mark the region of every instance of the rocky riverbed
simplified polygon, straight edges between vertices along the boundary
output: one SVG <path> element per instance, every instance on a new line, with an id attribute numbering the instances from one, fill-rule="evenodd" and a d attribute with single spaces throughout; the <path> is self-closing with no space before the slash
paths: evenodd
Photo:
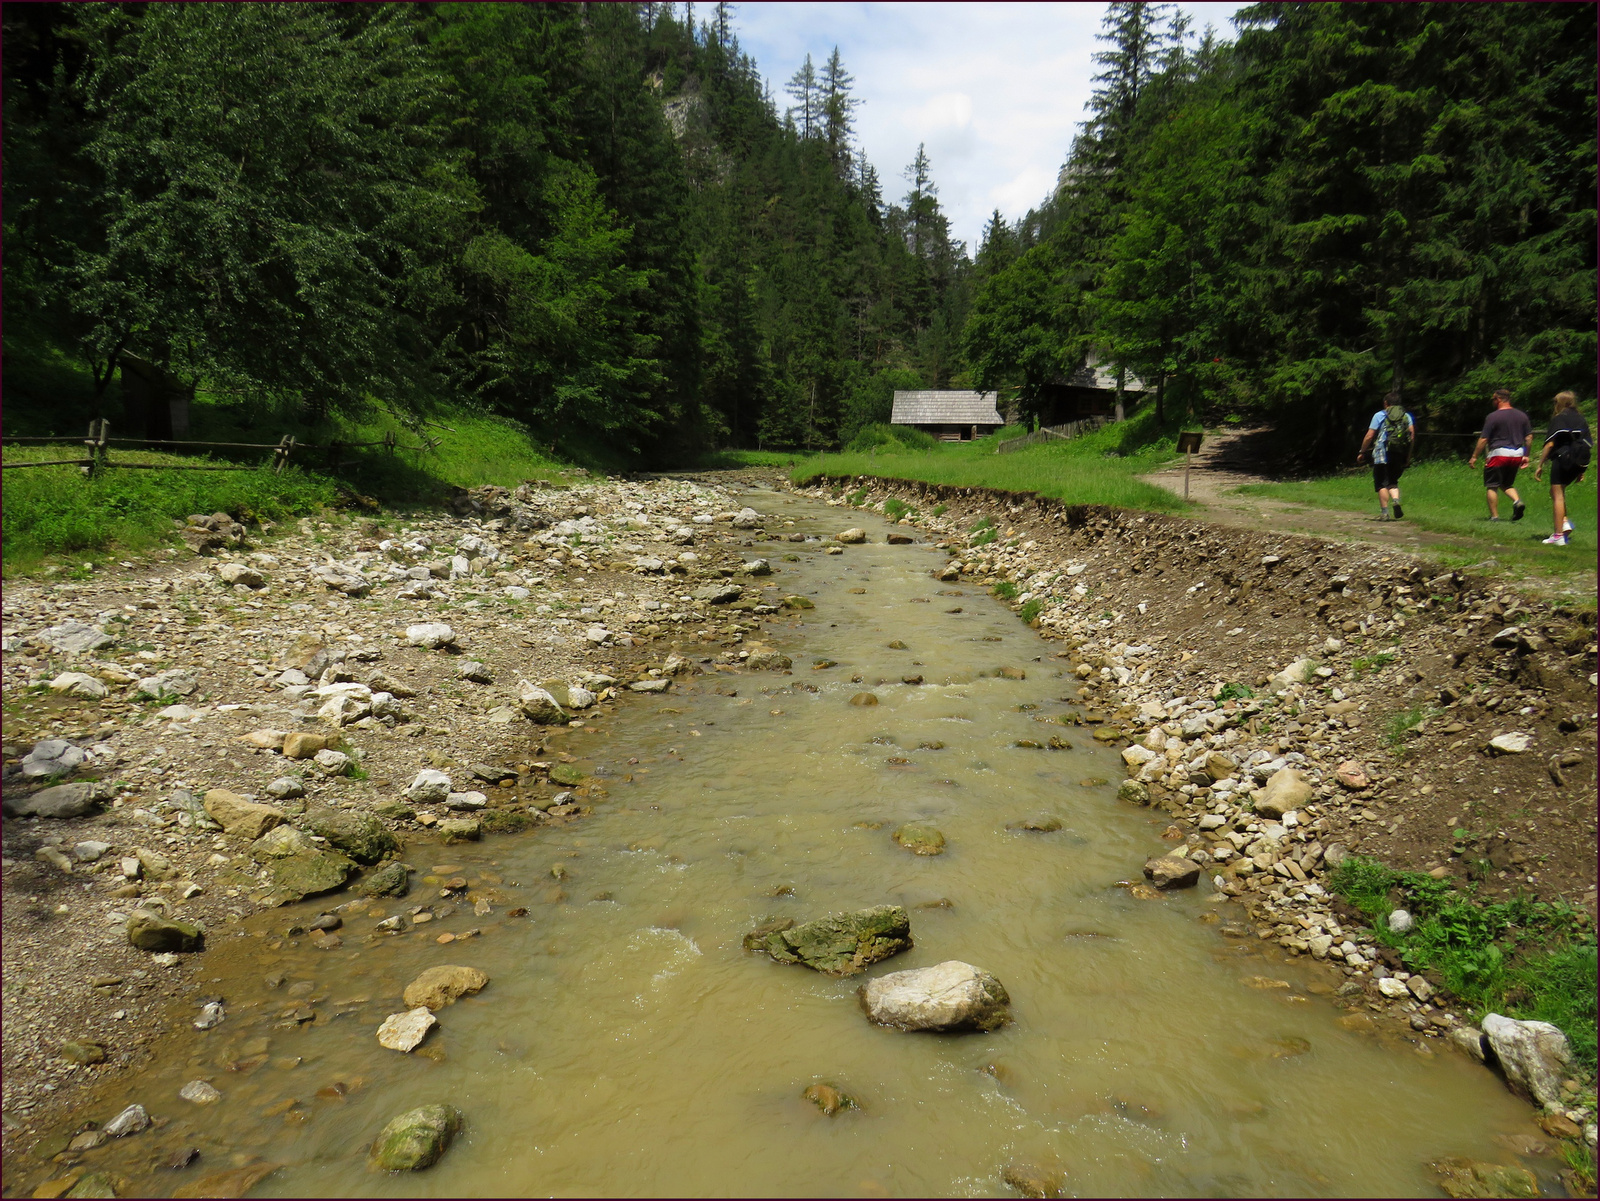
<path id="1" fill-rule="evenodd" d="M 762 659 L 760 620 L 783 609 L 782 568 L 751 552 L 759 537 L 787 538 L 718 486 L 664 479 L 554 488 L 480 489 L 457 497 L 453 512 L 246 528 L 227 514 L 195 515 L 181 532 L 184 548 L 88 575 L 7 584 L 4 600 L 4 1112 L 6 1147 L 42 1128 L 86 1079 L 139 1062 L 172 999 L 205 984 L 203 947 L 260 909 L 349 887 L 373 895 L 406 891 L 402 843 L 480 839 L 532 825 L 581 820 L 591 798 L 570 751 L 545 744 L 548 730 L 578 739 L 603 727 L 629 693 L 669 690 L 677 673 Z"/>
<path id="2" fill-rule="evenodd" d="M 581 821 L 606 786 L 572 766 L 633 691 L 660 692 L 694 671 L 788 670 L 787 658 L 760 642 L 761 619 L 811 607 L 784 588 L 784 541 L 805 539 L 780 517 L 743 508 L 724 483 L 705 478 L 463 493 L 450 513 L 246 530 L 227 514 L 191 519 L 182 549 L 90 577 L 8 587 L 5 599 L 5 1146 L 30 1146 L 87 1081 L 140 1063 L 183 997 L 208 1021 L 206 953 L 253 912 L 310 896 L 331 906 L 301 934 L 336 949 L 345 895 L 402 895 L 416 870 L 438 895 L 440 846 Z M 1149 516 L 1051 508 L 1018 498 L 894 485 L 867 494 L 919 506 L 904 519 L 945 545 L 942 590 L 956 595 L 1003 582 L 1045 638 L 1038 657 L 1077 676 L 1084 732 L 1120 750 L 1129 771 L 1122 802 L 1166 812 L 1166 853 L 1128 863 L 1127 891 L 1152 903 L 1188 884 L 1230 897 L 1218 930 L 1339 967 L 1345 1024 L 1498 1055 L 1515 1085 L 1541 1102 L 1548 1133 L 1593 1137 L 1592 1083 L 1553 1069 L 1540 1041 L 1517 1029 L 1468 1027 L 1437 979 L 1408 973 L 1324 887 L 1325 870 L 1349 853 L 1577 903 L 1593 918 L 1594 616 L 1554 610 L 1393 555 Z M 842 510 L 828 553 L 857 554 L 841 488 L 815 491 Z M 412 895 L 391 922 L 425 921 Z"/>

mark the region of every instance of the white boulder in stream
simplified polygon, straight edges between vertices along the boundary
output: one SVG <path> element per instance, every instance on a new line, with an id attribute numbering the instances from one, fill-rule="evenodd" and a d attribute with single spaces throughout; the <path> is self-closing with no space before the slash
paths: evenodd
<path id="1" fill-rule="evenodd" d="M 890 973 L 865 984 L 859 993 L 864 1008 L 872 1021 L 906 1030 L 944 1031 L 967 1030 L 992 1031 L 1010 1020 L 1008 994 L 997 978 L 973 965 L 952 960 L 927 968 Z"/>
<path id="2" fill-rule="evenodd" d="M 1538 1021 L 1523 1021 L 1492 1013 L 1483 1018 L 1482 1028 L 1512 1090 L 1543 1105 L 1558 1104 L 1562 1100 L 1561 1083 L 1572 1054 L 1566 1037 L 1554 1024 Z"/>

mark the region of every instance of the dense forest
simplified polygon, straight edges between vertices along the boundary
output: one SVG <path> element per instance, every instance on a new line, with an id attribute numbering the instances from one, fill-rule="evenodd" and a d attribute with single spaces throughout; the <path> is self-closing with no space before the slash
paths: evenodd
<path id="1" fill-rule="evenodd" d="M 994 219 L 976 258 L 981 282 L 963 342 L 979 385 L 1018 384 L 1024 413 L 1058 373 L 1090 351 L 1149 383 L 1155 403 L 1186 414 L 1263 416 L 1295 428 L 1300 444 L 1332 455 L 1392 388 L 1431 428 L 1474 428 L 1496 386 L 1542 408 L 1560 387 L 1593 392 L 1595 381 L 1596 6 L 1589 4 L 1260 4 L 1240 10 L 1238 40 L 1221 44 L 1209 29 L 1197 40 L 1172 5 L 1108 4 L 1090 118 L 1072 147 L 1055 194 L 1014 226 Z"/>
<path id="2" fill-rule="evenodd" d="M 995 213 L 975 254 L 953 238 L 924 152 L 887 184 L 856 140 L 854 82 L 839 54 L 800 64 L 777 98 L 737 39 L 733 6 L 649 4 L 11 5 L 4 10 L 4 239 L 8 360 L 48 348 L 80 364 L 109 413 L 119 364 L 135 357 L 180 382 L 258 409 L 338 416 L 378 406 L 415 419 L 464 402 L 513 418 L 558 447 L 602 446 L 640 462 L 682 461 L 712 446 L 832 448 L 886 415 L 894 387 L 998 387 L 1027 419 L 1045 388 L 1093 354 L 1150 382 L 1163 413 L 1290 415 L 1331 438 L 1388 387 L 1401 386 L 1411 407 L 1449 420 L 1503 382 L 1531 396 L 1595 383 L 1594 5 L 1259 5 L 1245 10 L 1236 43 L 1194 34 L 1168 5 L 1109 4 L 1092 107 L 1052 196 L 1014 224 Z"/>

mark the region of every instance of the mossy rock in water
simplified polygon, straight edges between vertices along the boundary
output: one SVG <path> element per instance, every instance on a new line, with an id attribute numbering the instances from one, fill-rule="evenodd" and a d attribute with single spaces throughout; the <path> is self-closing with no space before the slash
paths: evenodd
<path id="1" fill-rule="evenodd" d="M 393 1171 L 419 1170 L 429 1167 L 440 1159 L 462 1127 L 463 1117 L 460 1111 L 449 1105 L 435 1104 L 420 1107 L 401 1115 L 390 1122 L 373 1142 L 369 1155 L 369 1164 L 374 1170 Z"/>
<path id="2" fill-rule="evenodd" d="M 860 1110 L 862 1107 L 856 1099 L 845 1093 L 829 1082 L 820 1082 L 811 1085 L 803 1091 L 801 1098 L 812 1103 L 826 1116 L 832 1117 L 843 1110 Z"/>
<path id="3" fill-rule="evenodd" d="M 1431 1166 L 1438 1179 L 1439 1186 L 1448 1196 L 1456 1198 L 1535 1198 L 1541 1195 L 1537 1180 L 1530 1171 L 1519 1166 L 1508 1166 L 1477 1161 L 1464 1158 L 1450 1158 L 1434 1162 Z"/>
<path id="4" fill-rule="evenodd" d="M 369 872 L 359 885 L 357 891 L 362 895 L 370 897 L 386 896 L 395 897 L 404 897 L 409 890 L 408 872 L 404 864 L 397 862 L 391 862 Z"/>
<path id="5" fill-rule="evenodd" d="M 878 698 L 870 692 L 864 692 L 856 694 L 850 698 L 849 703 L 854 706 L 876 706 L 879 702 Z"/>
<path id="6" fill-rule="evenodd" d="M 1141 782 L 1129 779 L 1123 782 L 1119 787 L 1117 793 L 1117 799 L 1132 804 L 1146 805 L 1150 804 L 1150 796 L 1148 788 Z"/>
<path id="7" fill-rule="evenodd" d="M 104 1172 L 94 1172 L 80 1178 L 64 1196 L 68 1198 L 113 1198 L 119 1195 L 116 1188 L 117 1180 L 111 1174 Z"/>
<path id="8" fill-rule="evenodd" d="M 828 975 L 841 976 L 855 975 L 871 964 L 913 947 L 907 912 L 902 907 L 885 905 L 844 914 L 836 914 L 798 925 L 787 919 L 765 925 L 745 937 L 746 949 L 763 951 L 779 962 L 803 964 Z"/>
<path id="9" fill-rule="evenodd" d="M 887 644 L 887 649 L 904 650 L 908 649 L 907 644 L 901 640 L 895 639 Z"/>
<path id="10" fill-rule="evenodd" d="M 936 828 L 908 823 L 895 830 L 892 836 L 895 843 L 917 855 L 929 856 L 942 854 L 945 848 L 946 842 L 944 835 Z"/>
<path id="11" fill-rule="evenodd" d="M 808 610 L 816 608 L 814 602 L 803 596 L 794 595 L 783 598 L 781 603 L 784 608 L 794 610 Z"/>
<path id="12" fill-rule="evenodd" d="M 1058 1198 L 1066 1195 L 1064 1174 L 1058 1170 L 1053 1170 L 1037 1164 L 1026 1162 L 1014 1162 L 1002 1170 L 1002 1180 L 1023 1197 L 1039 1199 Z"/>
<path id="13" fill-rule="evenodd" d="M 580 785 L 585 778 L 584 773 L 574 765 L 568 764 L 556 764 L 550 768 L 549 777 L 552 782 L 570 787 Z"/>
<path id="14" fill-rule="evenodd" d="M 362 864 L 374 864 L 399 848 L 399 844 L 392 832 L 373 814 L 351 810 L 319 808 L 310 812 L 302 823 L 308 831 L 327 840 L 330 845 Z"/>
<path id="15" fill-rule="evenodd" d="M 357 869 L 355 862 L 343 854 L 335 851 L 314 851 L 274 860 L 269 865 L 274 903 L 280 905 L 337 889 L 343 886 Z"/>

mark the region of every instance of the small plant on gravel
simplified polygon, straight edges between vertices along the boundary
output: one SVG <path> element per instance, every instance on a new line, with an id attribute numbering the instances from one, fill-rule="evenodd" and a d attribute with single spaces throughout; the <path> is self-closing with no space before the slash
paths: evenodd
<path id="1" fill-rule="evenodd" d="M 909 513 L 914 512 L 914 507 L 894 497 L 890 497 L 884 501 L 883 510 L 890 519 L 897 521 Z"/>
<path id="2" fill-rule="evenodd" d="M 1254 690 L 1246 684 L 1234 682 L 1226 684 L 1212 697 L 1214 702 L 1220 704 L 1229 700 L 1252 699 L 1255 695 Z"/>
<path id="3" fill-rule="evenodd" d="M 1020 616 L 1023 622 L 1030 625 L 1039 617 L 1043 607 L 1043 601 L 1035 596 L 1025 603 L 1020 610 Z"/>
<path id="4" fill-rule="evenodd" d="M 1594 1150 L 1581 1141 L 1567 1140 L 1561 1143 L 1559 1152 L 1571 1175 L 1569 1183 L 1572 1195 L 1589 1196 L 1594 1194 L 1596 1187 L 1596 1166 Z"/>
<path id="5" fill-rule="evenodd" d="M 1399 749 L 1409 733 L 1437 712 L 1425 707 L 1419 706 L 1398 711 L 1387 718 L 1384 724 L 1384 733 L 1387 744 L 1391 749 Z"/>
<path id="6" fill-rule="evenodd" d="M 864 503 L 868 494 L 868 490 L 865 486 L 855 492 L 850 494 L 846 499 L 847 503 L 853 507 L 858 507 Z"/>
<path id="7" fill-rule="evenodd" d="M 1357 657 L 1352 662 L 1352 671 L 1355 679 L 1359 679 L 1395 661 L 1396 655 L 1390 652 L 1381 652 L 1373 655 Z"/>
<path id="8" fill-rule="evenodd" d="M 980 530 L 970 538 L 969 543 L 970 547 L 979 547 L 995 542 L 998 536 L 996 531 L 992 528 L 985 528 Z"/>
<path id="9" fill-rule="evenodd" d="M 974 532 L 993 528 L 996 524 L 993 518 L 988 515 L 984 515 L 972 525 L 968 528 Z"/>
<path id="10" fill-rule="evenodd" d="M 948 511 L 948 505 L 942 503 L 935 506 L 931 511 L 931 515 L 938 518 Z"/>
<path id="11" fill-rule="evenodd" d="M 996 583 L 993 588 L 994 595 L 1003 600 L 1013 600 L 1018 594 L 1018 590 L 1015 584 L 1010 581 L 1003 580 Z"/>

